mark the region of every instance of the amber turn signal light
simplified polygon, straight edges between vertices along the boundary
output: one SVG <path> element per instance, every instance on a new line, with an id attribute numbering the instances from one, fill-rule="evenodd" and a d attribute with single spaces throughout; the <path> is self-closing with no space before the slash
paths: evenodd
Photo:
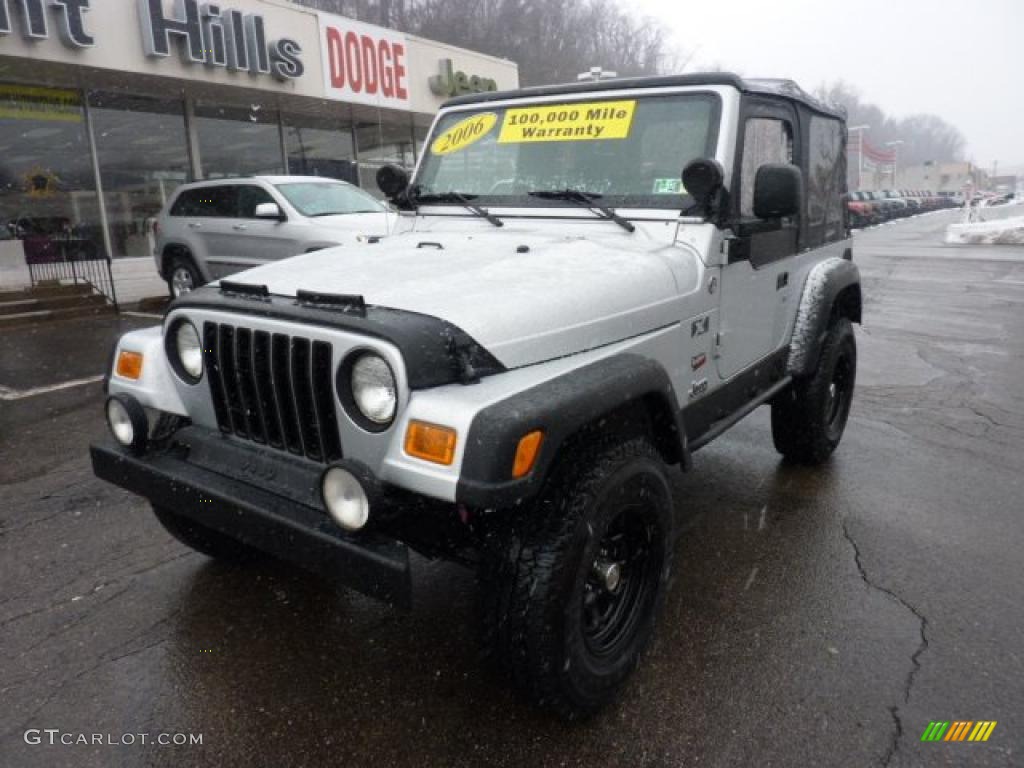
<path id="1" fill-rule="evenodd" d="M 404 449 L 408 455 L 431 462 L 444 465 L 451 465 L 454 459 L 457 440 L 456 430 L 450 428 L 419 421 L 410 421 L 405 438 Z"/>
<path id="2" fill-rule="evenodd" d="M 535 463 L 543 441 L 543 430 L 535 430 L 523 436 L 518 443 L 513 465 L 513 478 L 521 478 L 531 471 Z"/>
<path id="3" fill-rule="evenodd" d="M 139 353 L 130 351 L 123 350 L 119 352 L 116 367 L 116 374 L 120 377 L 133 380 L 138 380 L 141 376 L 143 361 L 143 355 Z"/>

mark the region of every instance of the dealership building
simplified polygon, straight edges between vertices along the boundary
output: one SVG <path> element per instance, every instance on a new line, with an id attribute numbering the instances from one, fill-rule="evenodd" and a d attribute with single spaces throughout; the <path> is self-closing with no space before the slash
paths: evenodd
<path id="1" fill-rule="evenodd" d="M 514 63 L 277 0 L 228 0 L 223 4 L 185 0 L 0 0 L 0 292 L 27 285 L 32 276 L 26 261 L 53 259 L 54 242 L 72 243 L 79 258 L 111 259 L 115 287 L 123 303 L 161 291 L 153 262 L 152 221 L 176 186 L 188 180 L 255 174 L 307 174 L 345 179 L 376 193 L 375 170 L 387 162 L 413 166 L 437 108 L 453 94 L 518 87 L 518 69 Z"/>

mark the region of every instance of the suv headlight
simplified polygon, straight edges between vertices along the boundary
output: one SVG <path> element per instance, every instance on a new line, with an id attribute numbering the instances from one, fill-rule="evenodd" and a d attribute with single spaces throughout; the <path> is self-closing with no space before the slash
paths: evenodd
<path id="1" fill-rule="evenodd" d="M 168 356 L 173 368 L 180 378 L 190 384 L 195 384 L 202 378 L 204 367 L 202 343 L 198 331 L 191 321 L 185 319 L 179 319 L 173 324 L 167 337 L 167 348 Z"/>
<path id="2" fill-rule="evenodd" d="M 397 385 L 393 371 L 384 358 L 373 352 L 360 352 L 348 359 L 342 368 L 343 372 L 347 371 L 348 381 L 339 381 L 340 395 L 354 421 L 369 431 L 381 431 L 391 425 L 397 410 Z"/>

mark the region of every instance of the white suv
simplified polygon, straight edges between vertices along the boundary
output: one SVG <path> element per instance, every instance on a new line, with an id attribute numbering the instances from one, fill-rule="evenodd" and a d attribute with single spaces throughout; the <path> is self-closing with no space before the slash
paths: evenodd
<path id="1" fill-rule="evenodd" d="M 376 239 L 388 233 L 388 207 L 366 192 L 346 182 L 318 177 L 290 176 L 259 176 L 198 182 L 181 186 L 157 219 L 155 256 L 158 272 L 166 280 L 173 299 L 205 283 L 271 261 L 329 247 Z"/>

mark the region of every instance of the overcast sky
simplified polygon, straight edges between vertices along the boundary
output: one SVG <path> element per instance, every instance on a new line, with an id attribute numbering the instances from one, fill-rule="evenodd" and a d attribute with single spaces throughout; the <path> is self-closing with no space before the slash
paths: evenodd
<path id="1" fill-rule="evenodd" d="M 791 77 L 808 91 L 824 81 L 844 80 L 858 87 L 865 101 L 875 102 L 889 114 L 900 117 L 919 112 L 934 112 L 959 128 L 968 140 L 968 156 L 990 171 L 995 159 L 1001 170 L 1017 166 L 1024 173 L 1024 0 L 974 0 L 970 3 L 947 0 L 642 0 L 627 0 L 627 5 L 666 23 L 684 56 L 694 55 L 685 72 L 713 64 L 752 77 Z"/>

